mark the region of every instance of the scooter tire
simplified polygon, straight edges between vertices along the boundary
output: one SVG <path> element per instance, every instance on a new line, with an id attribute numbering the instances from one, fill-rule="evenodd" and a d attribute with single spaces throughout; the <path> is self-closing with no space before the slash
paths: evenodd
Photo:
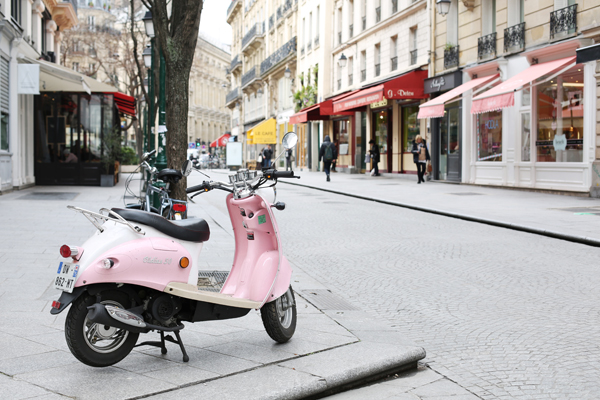
<path id="1" fill-rule="evenodd" d="M 285 294 L 273 301 L 265 304 L 261 309 L 261 316 L 265 329 L 270 337 L 275 341 L 279 343 L 285 343 L 291 339 L 295 332 L 297 317 L 296 305 L 293 291 L 291 285 Z M 291 303 L 291 306 L 284 310 L 283 307 Z"/>
<path id="2" fill-rule="evenodd" d="M 91 296 L 86 293 L 74 301 L 70 309 L 65 322 L 65 334 L 67 345 L 74 356 L 83 363 L 92 367 L 105 367 L 113 365 L 121 361 L 129 354 L 136 344 L 139 334 L 112 327 L 104 326 L 99 327 L 94 323 L 87 321 L 88 307 L 96 303 L 96 296 Z M 129 308 L 130 302 L 127 295 L 116 290 L 102 292 L 100 303 L 113 305 L 123 308 Z M 91 339 L 85 335 L 90 333 L 90 329 L 98 329 L 98 336 L 109 341 L 111 336 L 116 338 L 112 347 L 104 348 L 97 346 L 96 336 Z"/>

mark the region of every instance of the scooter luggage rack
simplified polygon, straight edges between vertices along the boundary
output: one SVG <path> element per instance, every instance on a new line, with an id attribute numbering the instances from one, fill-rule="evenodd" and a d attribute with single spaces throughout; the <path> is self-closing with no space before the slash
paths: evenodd
<path id="1" fill-rule="evenodd" d="M 136 226 L 129 222 L 113 211 L 109 209 L 105 208 L 101 208 L 98 213 L 83 209 L 79 207 L 71 206 L 67 206 L 67 208 L 73 210 L 73 211 L 82 213 L 101 233 L 104 232 L 104 228 L 101 226 L 103 222 L 110 221 L 126 225 L 133 230 L 137 234 L 145 235 L 145 233 L 140 227 Z M 100 214 L 103 212 L 107 212 L 108 215 Z M 114 218 L 110 216 L 114 216 Z"/>

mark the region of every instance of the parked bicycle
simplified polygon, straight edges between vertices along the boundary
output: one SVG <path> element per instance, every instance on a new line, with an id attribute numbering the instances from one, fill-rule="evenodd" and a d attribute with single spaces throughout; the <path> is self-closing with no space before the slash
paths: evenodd
<path id="1" fill-rule="evenodd" d="M 138 203 L 130 204 L 125 204 L 126 208 L 146 211 L 161 215 L 170 220 L 178 220 L 187 218 L 187 202 L 170 198 L 171 186 L 178 183 L 184 175 L 184 172 L 173 169 L 164 169 L 159 171 L 154 167 L 150 166 L 148 162 L 157 150 L 153 151 L 146 153 L 142 156 L 142 161 L 137 169 L 129 177 L 126 183 L 126 193 L 138 199 Z M 134 177 L 138 172 L 142 172 L 142 184 L 139 195 L 135 194 L 130 188 L 130 184 Z M 158 207 L 153 206 L 153 199 L 158 199 L 154 202 Z"/>

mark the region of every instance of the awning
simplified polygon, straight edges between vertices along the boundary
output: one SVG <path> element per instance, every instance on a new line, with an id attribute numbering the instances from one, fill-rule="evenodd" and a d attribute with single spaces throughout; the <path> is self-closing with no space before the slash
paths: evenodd
<path id="1" fill-rule="evenodd" d="M 295 124 L 304 123 L 311 120 L 319 120 L 320 118 L 319 107 L 320 109 L 320 103 L 315 105 L 311 106 L 299 111 L 299 112 L 290 117 L 289 124 Z"/>
<path id="2" fill-rule="evenodd" d="M 525 70 L 486 92 L 476 97 L 473 101 L 471 113 L 476 114 L 497 110 L 514 105 L 514 92 L 521 89 L 526 85 L 541 77 L 557 71 L 550 79 L 575 65 L 576 56 L 569 57 L 531 66 Z"/>
<path id="3" fill-rule="evenodd" d="M 381 101 L 385 98 L 389 100 L 394 99 L 419 99 L 428 98 L 424 91 L 423 81 L 427 78 L 428 72 L 423 70 L 415 70 L 395 78 L 389 80 L 379 85 L 372 87 L 363 89 L 352 95 L 333 103 L 333 109 L 334 113 L 365 106 L 372 103 Z"/>
<path id="4" fill-rule="evenodd" d="M 275 118 L 271 118 L 247 131 L 247 138 L 251 140 L 251 142 L 248 141 L 247 144 L 276 144 L 277 133 L 276 131 L 277 127 L 277 123 Z"/>
<path id="5" fill-rule="evenodd" d="M 210 147 L 225 147 L 231 136 L 229 133 L 227 133 L 222 135 L 216 140 L 214 141 L 210 144 Z"/>
<path id="6" fill-rule="evenodd" d="M 444 104 L 453 100 L 468 91 L 481 85 L 489 85 L 500 78 L 498 73 L 494 75 L 474 79 L 459 86 L 421 105 L 419 111 L 417 118 L 421 119 L 428 118 L 436 118 L 443 117 L 444 113 Z"/>
<path id="7" fill-rule="evenodd" d="M 135 102 L 135 98 L 131 96 L 118 92 L 108 93 L 113 94 L 115 102 L 119 110 L 119 112 L 135 117 L 136 115 Z"/>
<path id="8" fill-rule="evenodd" d="M 359 90 L 354 90 L 336 96 L 314 105 L 301 110 L 290 118 L 289 124 L 305 123 L 309 121 L 327 120 L 330 115 L 348 115 L 353 113 L 346 113 L 342 112 L 335 114 L 333 108 L 333 102 L 345 98 L 355 93 L 359 92 Z"/>

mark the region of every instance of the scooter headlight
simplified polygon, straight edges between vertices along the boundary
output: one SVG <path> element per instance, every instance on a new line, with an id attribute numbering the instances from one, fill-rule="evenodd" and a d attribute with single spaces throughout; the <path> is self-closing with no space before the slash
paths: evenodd
<path id="1" fill-rule="evenodd" d="M 101 261 L 100 266 L 105 269 L 110 269 L 113 265 L 114 267 L 114 261 L 108 258 Z"/>

